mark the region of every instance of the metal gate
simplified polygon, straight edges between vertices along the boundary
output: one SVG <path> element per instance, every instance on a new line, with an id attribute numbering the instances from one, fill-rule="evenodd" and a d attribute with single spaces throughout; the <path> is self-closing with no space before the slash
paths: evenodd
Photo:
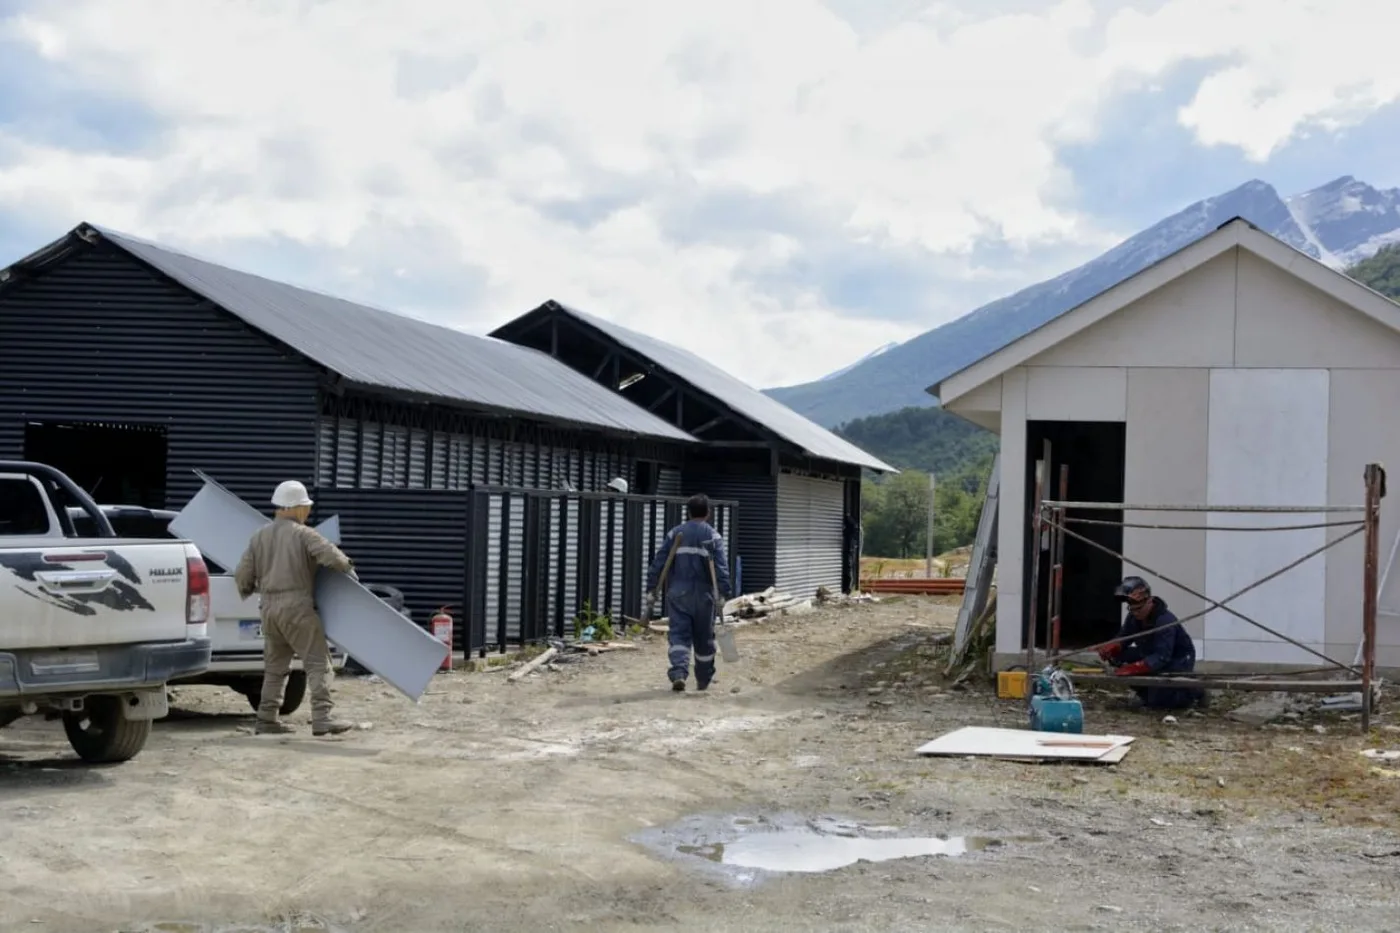
<path id="1" fill-rule="evenodd" d="M 842 581 L 844 525 L 844 486 L 843 481 L 783 473 L 777 477 L 777 525 L 775 585 L 778 590 L 804 598 L 811 598 L 821 585 L 839 593 Z"/>

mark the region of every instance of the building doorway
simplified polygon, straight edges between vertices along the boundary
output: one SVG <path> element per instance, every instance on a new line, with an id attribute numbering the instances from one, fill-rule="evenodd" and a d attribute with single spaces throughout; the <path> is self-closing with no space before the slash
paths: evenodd
<path id="1" fill-rule="evenodd" d="M 1034 507 L 1036 464 L 1043 456 L 1045 442 L 1049 440 L 1051 452 L 1044 499 L 1058 499 L 1061 466 L 1068 467 L 1068 501 L 1122 503 L 1125 489 L 1126 427 L 1123 422 L 1031 421 L 1027 423 L 1026 517 Z M 1123 614 L 1113 591 L 1124 573 L 1122 560 L 1067 535 L 1064 540 L 1060 648 L 1087 646 L 1115 635 Z M 1036 600 L 1036 646 L 1045 649 L 1049 644 L 1051 562 L 1049 529 L 1044 529 L 1038 546 L 1027 529 L 1023 612 L 1030 610 L 1031 554 L 1036 554 L 1040 562 Z M 1116 524 L 1068 524 L 1068 528 L 1119 554 L 1123 546 L 1122 511 L 1070 510 L 1067 517 L 1109 522 Z"/>
<path id="2" fill-rule="evenodd" d="M 27 460 L 48 464 L 63 472 L 101 504 L 132 505 L 157 509 L 165 508 L 168 447 L 167 431 L 163 426 L 65 422 L 28 422 L 25 428 L 24 455 Z"/>

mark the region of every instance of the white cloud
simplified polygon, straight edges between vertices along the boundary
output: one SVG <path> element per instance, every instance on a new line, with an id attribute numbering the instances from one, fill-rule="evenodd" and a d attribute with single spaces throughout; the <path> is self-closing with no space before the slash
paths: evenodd
<path id="1" fill-rule="evenodd" d="M 439 231 L 437 250 L 485 272 L 481 293 L 439 298 L 437 318 L 480 330 L 554 297 L 685 344 L 756 384 L 789 383 L 819 376 L 888 341 L 900 339 L 964 311 L 930 280 L 906 304 L 928 309 L 915 325 L 908 306 L 857 319 L 812 284 L 774 292 L 757 273 L 782 270 L 808 238 L 922 250 L 958 269 L 981 238 L 1005 239 L 1018 248 L 1069 242 L 1087 258 L 1114 238 L 1071 207 L 1057 147 L 1093 141 L 1100 104 L 1189 60 L 1220 61 L 1179 118 L 1204 144 L 1232 146 L 1263 160 L 1302 128 L 1344 126 L 1400 95 L 1400 61 L 1385 48 L 1386 5 L 1365 1 L 1166 0 L 1147 13 L 1087 0 L 1018 5 L 1035 11 L 999 14 L 985 1 L 888 4 L 855 25 L 835 12 L 866 8 L 838 0 L 726 0 L 680 5 L 635 0 L 452 2 L 229 0 L 68 0 L 38 5 L 5 27 L 57 65 L 97 87 L 137 98 L 169 124 L 169 132 L 132 155 L 70 150 L 0 135 L 17 160 L 0 170 L 0 205 L 68 224 L 87 219 L 216 256 L 232 242 L 278 236 L 344 255 L 341 267 L 361 274 L 318 284 L 353 297 L 366 276 L 411 284 L 416 268 L 407 240 L 365 235 L 374 226 Z M 728 192 L 804 206 L 822 229 L 760 229 L 740 238 L 711 227 L 677 238 L 667 226 L 668 208 L 696 192 Z M 598 221 L 575 225 L 560 219 L 560 203 Z"/>

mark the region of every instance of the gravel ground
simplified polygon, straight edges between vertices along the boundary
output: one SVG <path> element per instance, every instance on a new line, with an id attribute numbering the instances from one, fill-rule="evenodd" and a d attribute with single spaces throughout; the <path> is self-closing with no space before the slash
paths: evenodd
<path id="1" fill-rule="evenodd" d="M 186 688 L 137 760 L 107 769 L 77 766 L 55 725 L 24 720 L 0 733 L 0 930 L 129 931 L 295 930 L 396 931 L 476 930 L 875 931 L 936 930 L 1399 930 L 1400 780 L 1375 771 L 1359 749 L 1400 741 L 1389 710 L 1368 740 L 1349 721 L 1307 719 L 1259 729 L 1225 721 L 1230 697 L 1175 724 L 1125 709 L 1116 694 L 1086 695 L 1087 729 L 1139 737 L 1117 767 L 917 758 L 916 746 L 962 724 L 1021 726 L 1022 708 L 982 688 L 955 691 L 938 682 L 929 638 L 950 626 L 957 607 L 946 599 L 892 598 L 875 605 L 837 607 L 738 631 L 742 662 L 723 666 L 710 693 L 673 695 L 666 686 L 664 640 L 649 637 L 635 650 L 575 659 L 511 685 L 502 670 L 441 674 L 417 707 L 381 684 L 343 677 L 335 686 L 342 714 L 371 728 L 333 739 L 312 739 L 303 709 L 292 717 L 302 731 L 289 738 L 252 737 L 245 701 L 225 689 Z M 723 864 L 758 830 L 816 820 L 848 824 L 823 844 L 849 836 L 972 836 L 986 845 L 964 854 L 863 862 L 821 873 L 767 873 Z"/>

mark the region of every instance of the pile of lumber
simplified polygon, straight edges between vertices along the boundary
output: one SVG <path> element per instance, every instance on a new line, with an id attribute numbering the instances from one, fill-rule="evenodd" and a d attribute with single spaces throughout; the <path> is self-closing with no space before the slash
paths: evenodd
<path id="1" fill-rule="evenodd" d="M 742 595 L 726 602 L 723 608 L 722 614 L 726 621 L 734 619 L 757 619 L 776 614 L 798 613 L 812 610 L 812 600 L 777 591 L 775 587 L 770 587 L 758 593 Z"/>
<path id="2" fill-rule="evenodd" d="M 963 593 L 966 585 L 966 579 L 957 577 L 921 578 L 907 578 L 868 578 L 860 581 L 860 588 L 867 592 L 895 595 L 957 595 Z"/>

